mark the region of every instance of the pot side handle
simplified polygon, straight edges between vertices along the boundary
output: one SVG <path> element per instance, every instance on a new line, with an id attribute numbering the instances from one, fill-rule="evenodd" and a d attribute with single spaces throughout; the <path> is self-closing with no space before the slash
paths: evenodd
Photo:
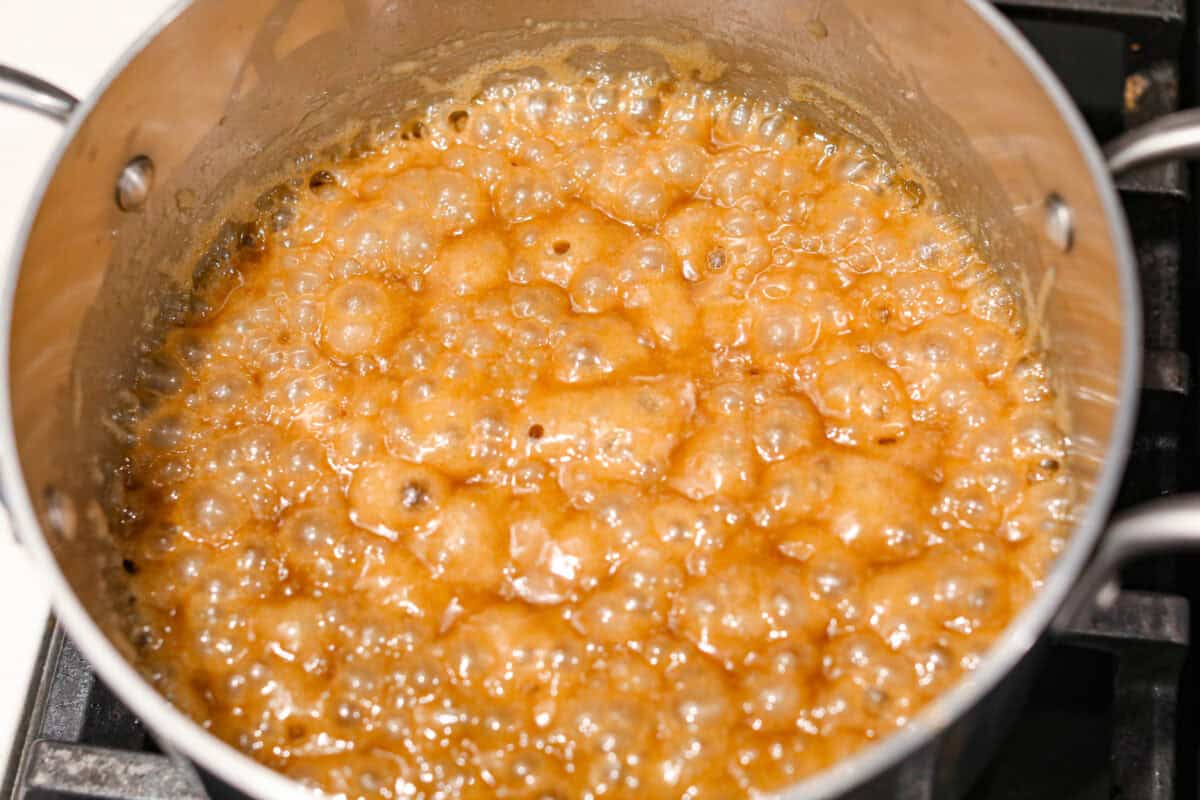
<path id="1" fill-rule="evenodd" d="M 65 125 L 79 104 L 78 99 L 68 92 L 40 78 L 20 70 L 0 64 L 0 104 L 7 104 L 33 111 Z M 19 541 L 8 514 L 0 504 L 0 542 Z"/>
<path id="2" fill-rule="evenodd" d="M 1117 575 L 1119 568 L 1140 557 L 1200 547 L 1200 494 L 1186 494 L 1152 501 L 1114 517 L 1080 578 L 1074 585 L 1052 624 L 1052 630 L 1060 633 L 1075 625 L 1083 622 L 1094 613 L 1111 607 L 1118 594 Z"/>
<path id="3" fill-rule="evenodd" d="M 50 83 L 28 73 L 0 64 L 0 103 L 7 103 L 39 113 L 61 123 L 65 123 L 79 104 L 79 100 L 69 93 Z"/>
<path id="4" fill-rule="evenodd" d="M 1200 495 L 1181 495 L 1151 502 L 1118 515 L 1111 521 L 1092 558 L 1071 590 L 1051 626 L 1055 632 L 1062 633 L 1096 613 L 1110 608 L 1118 595 L 1117 574 L 1122 566 L 1140 557 L 1178 550 L 1200 548 Z M 1110 171 L 1116 176 L 1133 169 L 1172 160 L 1200 158 L 1200 107 L 1171 113 L 1125 133 L 1105 145 L 1103 151 Z"/>
<path id="5" fill-rule="evenodd" d="M 1178 159 L 1192 159 L 1200 157 L 1200 107 L 1171 113 L 1125 133 L 1105 145 L 1103 149 L 1110 170 L 1115 176 L 1142 166 Z"/>

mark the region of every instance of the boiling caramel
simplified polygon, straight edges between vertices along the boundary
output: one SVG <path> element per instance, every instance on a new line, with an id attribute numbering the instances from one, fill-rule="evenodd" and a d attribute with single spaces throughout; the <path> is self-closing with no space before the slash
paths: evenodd
<path id="1" fill-rule="evenodd" d="M 122 539 L 144 669 L 169 698 L 218 736 L 285 774 L 339 797 L 709 798 L 780 788 L 893 731 L 973 667 L 1038 585 L 1069 527 L 1070 486 L 1049 376 L 1014 293 L 920 180 L 856 142 L 759 102 L 705 88 L 635 79 L 568 85 L 531 81 L 489 90 L 467 105 L 438 105 L 361 153 L 295 183 L 249 256 L 209 282 L 192 320 L 171 331 L 142 374 L 147 410 L 129 454 Z"/>

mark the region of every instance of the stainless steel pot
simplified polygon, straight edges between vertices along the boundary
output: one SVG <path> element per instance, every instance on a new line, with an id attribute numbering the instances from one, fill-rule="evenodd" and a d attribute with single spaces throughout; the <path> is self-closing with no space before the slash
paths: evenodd
<path id="1" fill-rule="evenodd" d="M 467 0 L 423 4 L 408 0 L 197 0 L 178 7 L 138 41 L 85 103 L 22 74 L 0 70 L 0 97 L 61 119 L 68 127 L 25 222 L 23 251 L 4 276 L 0 477 L 10 523 L 45 574 L 59 618 L 102 677 L 151 728 L 167 750 L 258 799 L 293 796 L 298 787 L 209 735 L 167 703 L 134 670 L 102 582 L 114 559 L 99 495 L 115 444 L 103 419 L 120 402 L 131 359 L 165 299 L 187 290 L 189 259 L 213 233 L 223 211 L 246 202 L 348 119 L 393 116 L 426 94 L 419 79 L 452 75 L 475 61 L 568 38 L 606 34 L 686 43 L 701 39 L 740 68 L 728 79 L 737 89 L 803 98 L 867 140 L 915 164 L 938 185 L 951 209 L 970 222 L 984 251 L 1024 290 L 1057 365 L 1073 429 L 1072 465 L 1084 486 L 1076 530 L 1036 599 L 1017 618 L 974 673 L 928 707 L 904 730 L 789 790 L 787 797 L 869 796 L 914 798 L 955 794 L 970 782 L 1023 697 L 1039 645 L 1077 615 L 1094 613 L 1116 566 L 1136 555 L 1200 542 L 1200 498 L 1187 497 L 1150 505 L 1105 526 L 1129 444 L 1141 374 L 1141 319 L 1134 258 L 1110 173 L 1200 150 L 1200 117 L 1185 111 L 1121 139 L 1103 156 L 1060 84 L 1017 32 L 985 2 L 838 0 L 795 2 L 688 0 L 511 0 L 480 6 Z"/>

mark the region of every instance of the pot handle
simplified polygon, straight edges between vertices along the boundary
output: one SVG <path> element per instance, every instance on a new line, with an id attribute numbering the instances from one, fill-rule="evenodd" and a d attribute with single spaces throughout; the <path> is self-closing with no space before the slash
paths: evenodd
<path id="1" fill-rule="evenodd" d="M 1071 590 L 1052 624 L 1052 629 L 1059 632 L 1084 622 L 1095 613 L 1111 607 L 1119 592 L 1116 579 L 1119 568 L 1138 557 L 1200 546 L 1200 495 L 1182 495 L 1156 500 L 1118 515 L 1111 521 L 1092 558 Z M 1104 146 L 1103 150 L 1110 171 L 1116 176 L 1133 169 L 1172 160 L 1200 158 L 1200 107 L 1171 113 L 1124 133 Z"/>
<path id="2" fill-rule="evenodd" d="M 1168 114 L 1127 132 L 1108 143 L 1103 149 L 1110 170 L 1115 176 L 1142 166 L 1178 159 L 1191 159 L 1200 157 L 1200 108 L 1193 108 Z"/>
<path id="3" fill-rule="evenodd" d="M 0 102 L 15 105 L 44 115 L 61 123 L 65 123 L 79 104 L 79 100 L 69 93 L 46 81 L 25 72 L 0 64 Z"/>
<path id="4" fill-rule="evenodd" d="M 1111 607 L 1118 594 L 1116 578 L 1119 568 L 1137 558 L 1162 553 L 1196 548 L 1200 543 L 1200 494 L 1186 494 L 1153 501 L 1116 516 L 1101 539 L 1096 551 L 1072 589 L 1052 624 L 1053 630 L 1060 632 L 1084 622 L 1094 613 Z"/>

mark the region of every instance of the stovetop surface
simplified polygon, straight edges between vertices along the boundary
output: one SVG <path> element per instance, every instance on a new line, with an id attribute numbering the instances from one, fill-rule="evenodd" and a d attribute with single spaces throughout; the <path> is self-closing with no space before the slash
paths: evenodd
<path id="1" fill-rule="evenodd" d="M 970 800 L 1168 800 L 1197 797 L 1196 685 L 1189 650 L 1188 603 L 1199 599 L 1200 569 L 1195 559 L 1173 556 L 1140 563 L 1125 576 L 1126 590 L 1112 613 L 1051 647 L 1020 720 L 969 796 Z M 1188 373 L 1195 356 L 1198 330 L 1183 312 L 1183 297 L 1200 297 L 1196 269 L 1200 228 L 1186 168 L 1173 164 L 1124 178 L 1119 184 L 1136 243 L 1146 319 L 1146 369 L 1137 433 L 1117 507 L 1200 486 L 1196 465 L 1197 404 Z M 1181 0 L 1013 0 L 997 4 L 1015 21 L 1061 77 L 1100 141 L 1176 108 L 1196 95 L 1195 20 L 1200 11 Z M 23 748 L 18 747 L 0 797 L 33 800 L 103 797 L 115 800 L 199 800 L 226 796 L 219 787 L 207 794 L 190 775 L 172 767 L 137 720 L 96 677 L 69 641 L 53 628 L 47 638 L 42 677 L 32 693 Z"/>

